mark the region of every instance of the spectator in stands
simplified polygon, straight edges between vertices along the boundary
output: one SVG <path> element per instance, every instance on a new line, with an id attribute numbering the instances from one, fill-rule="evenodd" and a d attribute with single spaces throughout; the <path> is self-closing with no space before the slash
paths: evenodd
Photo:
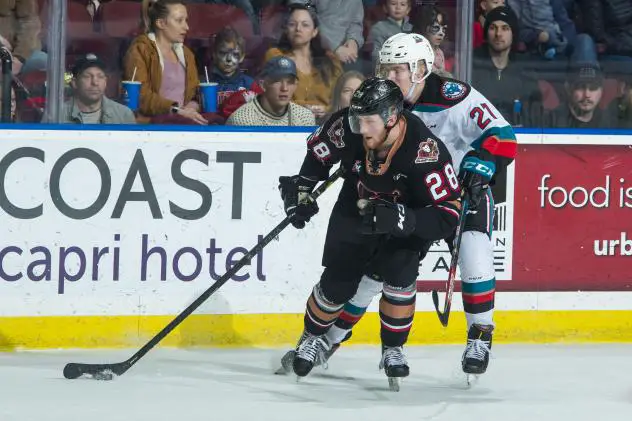
<path id="1" fill-rule="evenodd" d="M 505 4 L 505 0 L 479 0 L 479 4 L 478 19 L 474 22 L 473 29 L 473 47 L 477 48 L 483 45 L 485 39 L 485 35 L 483 30 L 485 22 L 485 17 L 488 12 L 497 7 L 504 6 Z"/>
<path id="2" fill-rule="evenodd" d="M 290 3 L 301 4 L 315 8 L 320 22 L 320 37 L 322 41 L 322 45 L 327 49 L 333 51 L 341 62 L 352 67 L 357 62 L 360 50 L 364 44 L 363 30 L 364 10 L 362 0 L 290 0 Z"/>
<path id="3" fill-rule="evenodd" d="M 421 34 L 428 39 L 434 50 L 435 58 L 432 71 L 442 76 L 452 77 L 451 73 L 453 65 L 453 60 L 446 60 L 444 52 L 440 47 L 446 37 L 448 28 L 446 16 L 441 10 L 434 6 L 422 6 L 419 21 L 414 23 L 414 31 Z"/>
<path id="4" fill-rule="evenodd" d="M 11 110 L 10 115 L 10 122 L 14 123 L 19 121 L 17 113 L 17 106 L 16 93 L 13 84 L 11 86 L 10 106 Z M 3 96 L 3 92 L 2 75 L 0 75 L 0 116 L 3 108 L 3 101 L 2 103 Z"/>
<path id="5" fill-rule="evenodd" d="M 538 88 L 535 80 L 527 77 L 523 74 L 522 63 L 518 56 L 512 52 L 512 46 L 515 40 L 514 36 L 518 33 L 518 26 L 517 17 L 509 7 L 502 6 L 492 10 L 487 14 L 484 29 L 486 36 L 486 44 L 474 50 L 473 57 L 474 62 L 472 80 L 475 87 L 490 100 L 493 104 L 509 122 L 515 125 L 526 125 L 531 108 L 537 106 L 540 101 L 538 95 Z M 515 105 L 518 100 L 520 105 Z"/>
<path id="6" fill-rule="evenodd" d="M 383 44 L 387 39 L 396 34 L 401 32 L 410 33 L 413 28 L 409 21 L 409 14 L 411 10 L 411 0 L 385 0 L 383 8 L 387 18 L 375 23 L 370 29 L 368 37 L 368 42 L 372 47 L 372 60 L 375 65 L 379 57 L 379 52 Z"/>
<path id="7" fill-rule="evenodd" d="M 331 106 L 331 111 L 322 119 L 323 121 L 330 117 L 333 113 L 349 106 L 351 98 L 353 94 L 365 79 L 365 76 L 361 73 L 355 70 L 351 70 L 344 73 L 338 80 L 332 93 Z"/>
<path id="8" fill-rule="evenodd" d="M 218 106 L 221 106 L 224 100 L 236 92 L 242 90 L 253 90 L 256 83 L 253 78 L 243 73 L 239 68 L 245 57 L 245 40 L 238 32 L 231 27 L 226 27 L 215 36 L 213 54 L 213 67 L 210 81 L 218 83 Z"/>
<path id="9" fill-rule="evenodd" d="M 12 46 L 11 50 L 14 58 L 13 67 L 13 73 L 16 74 L 20 73 L 22 65 L 32 56 L 34 52 L 41 52 L 41 43 L 40 39 L 41 25 L 39 17 L 39 8 L 37 0 L 0 0 L 0 35 Z"/>
<path id="10" fill-rule="evenodd" d="M 614 107 L 617 113 L 617 127 L 619 128 L 632 129 L 632 68 L 627 68 L 624 73 L 616 75 L 618 86 L 617 98 L 614 103 Z"/>
<path id="11" fill-rule="evenodd" d="M 562 0 L 507 0 L 508 5 L 513 9 L 520 21 L 520 31 L 519 38 L 527 47 L 537 52 L 547 59 L 553 59 L 558 55 L 567 55 L 571 54 L 576 41 L 577 34 L 575 26 L 568 16 L 566 9 Z"/>
<path id="12" fill-rule="evenodd" d="M 571 66 L 565 85 L 566 98 L 558 108 L 546 114 L 542 127 L 569 128 L 611 128 L 616 127 L 616 112 L 611 109 L 604 111 L 599 107 L 603 93 L 603 74 L 598 64 L 590 62 L 591 63 L 576 63 Z"/>
<path id="13" fill-rule="evenodd" d="M 127 107 L 107 98 L 105 92 L 107 85 L 106 65 L 93 54 L 89 54 L 77 60 L 72 70 L 73 77 L 71 84 L 73 95 L 71 99 L 65 103 L 62 112 L 63 122 L 79 124 L 136 124 L 134 113 Z"/>
<path id="14" fill-rule="evenodd" d="M 193 52 L 183 44 L 184 40 L 189 28 L 187 22 L 187 10 L 182 0 L 157 0 L 148 5 L 147 16 L 150 32 L 136 37 L 127 51 L 124 61 L 124 79 L 141 81 L 141 89 L 138 122 L 149 122 L 152 118 L 171 114 L 180 116 L 191 122 L 204 125 L 208 124 L 208 120 L 199 113 L 200 106 L 196 99 L 198 92 L 199 81 L 195 59 Z"/>
<path id="15" fill-rule="evenodd" d="M 250 126 L 315 126 L 314 116 L 310 110 L 292 102 L 292 97 L 297 87 L 297 69 L 295 64 L 289 57 L 277 56 L 266 62 L 262 71 L 264 93 L 258 96 L 235 111 L 227 120 L 227 125 Z"/>
<path id="16" fill-rule="evenodd" d="M 313 7 L 309 7 L 302 4 L 292 4 L 290 8 L 290 12 L 286 24 L 286 28 L 276 48 L 272 48 L 266 52 L 265 61 L 277 56 L 288 56 L 295 62 L 298 72 L 298 85 L 294 94 L 293 101 L 310 109 L 318 120 L 323 117 L 329 111 L 330 105 L 331 93 L 336 82 L 343 70 L 339 60 L 332 54 L 324 49 L 318 36 L 319 32 L 319 20 Z"/>
<path id="17" fill-rule="evenodd" d="M 584 26 L 586 30 L 595 40 L 598 44 L 599 52 L 607 54 L 609 59 L 616 60 L 632 60 L 632 1 L 628 0 L 579 0 L 582 7 L 584 20 Z"/>

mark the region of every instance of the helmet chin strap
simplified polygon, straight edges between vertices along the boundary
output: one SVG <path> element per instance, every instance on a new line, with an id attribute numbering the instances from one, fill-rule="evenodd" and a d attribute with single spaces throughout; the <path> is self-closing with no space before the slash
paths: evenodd
<path id="1" fill-rule="evenodd" d="M 414 101 L 413 100 L 413 95 L 415 88 L 420 84 L 417 82 L 412 82 L 412 84 L 408 91 L 405 95 L 404 97 L 405 101 L 410 102 Z"/>

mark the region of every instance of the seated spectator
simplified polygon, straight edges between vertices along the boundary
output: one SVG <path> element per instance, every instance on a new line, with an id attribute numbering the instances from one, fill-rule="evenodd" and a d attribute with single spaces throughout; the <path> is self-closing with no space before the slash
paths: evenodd
<path id="1" fill-rule="evenodd" d="M 626 74 L 618 74 L 616 77 L 618 84 L 617 98 L 614 103 L 614 108 L 617 113 L 617 128 L 632 129 L 632 68 L 628 68 Z"/>
<path id="2" fill-rule="evenodd" d="M 632 1 L 628 0 L 579 0 L 583 13 L 583 17 L 585 30 L 589 33 L 598 44 L 598 49 L 600 53 L 607 54 L 611 60 L 632 60 Z"/>
<path id="3" fill-rule="evenodd" d="M 368 42 L 372 47 L 372 58 L 374 65 L 379 60 L 379 52 L 383 44 L 387 39 L 396 34 L 402 32 L 409 33 L 414 29 L 409 22 L 409 14 L 411 10 L 411 0 L 386 0 L 383 6 L 384 12 L 388 15 L 386 19 L 375 23 L 370 29 L 368 37 Z"/>
<path id="4" fill-rule="evenodd" d="M 141 82 L 140 101 L 138 122 L 149 122 L 159 116 L 177 115 L 190 122 L 204 125 L 208 124 L 208 120 L 199 113 L 200 107 L 197 100 L 199 81 L 195 59 L 193 52 L 183 44 L 189 28 L 187 22 L 187 10 L 182 0 L 158 0 L 148 4 L 147 14 L 149 33 L 140 35 L 134 39 L 124 58 L 124 80 L 135 80 Z"/>
<path id="5" fill-rule="evenodd" d="M 319 32 L 319 21 L 313 7 L 308 7 L 301 4 L 290 5 L 290 12 L 286 24 L 286 28 L 276 48 L 272 48 L 266 52 L 264 61 L 268 61 L 273 57 L 284 55 L 290 57 L 296 63 L 298 74 L 298 84 L 292 101 L 308 108 L 313 112 L 316 118 L 320 119 L 329 111 L 331 95 L 334 86 L 342 71 L 342 67 L 338 59 L 324 49 L 318 36 Z"/>
<path id="6" fill-rule="evenodd" d="M 62 122 L 80 124 L 136 124 L 134 113 L 127 107 L 107 98 L 105 94 L 107 84 L 106 65 L 93 54 L 89 54 L 77 60 L 72 70 L 73 77 L 71 84 L 73 91 L 72 98 L 64 104 L 62 111 Z"/>
<path id="7" fill-rule="evenodd" d="M 432 71 L 442 76 L 452 77 L 451 73 L 453 65 L 453 60 L 446 61 L 444 53 L 440 47 L 447 33 L 447 24 L 446 15 L 439 9 L 433 6 L 422 6 L 419 22 L 415 24 L 415 32 L 424 36 L 430 43 L 434 49 L 435 59 Z"/>
<path id="8" fill-rule="evenodd" d="M 225 99 L 229 97 L 234 93 L 241 90 L 251 90 L 256 89 L 256 83 L 253 78 L 243 73 L 239 68 L 245 57 L 245 41 L 243 37 L 231 27 L 226 27 L 216 35 L 214 43 L 213 56 L 213 67 L 210 80 L 218 83 L 218 105 L 220 108 Z"/>
<path id="9" fill-rule="evenodd" d="M 483 45 L 485 39 L 485 35 L 483 29 L 485 22 L 485 17 L 488 12 L 497 7 L 504 6 L 505 4 L 505 0 L 479 0 L 479 9 L 478 19 L 474 22 L 473 29 L 473 47 L 477 48 Z"/>
<path id="10" fill-rule="evenodd" d="M 530 124 L 527 120 L 532 108 L 537 107 L 541 104 L 538 87 L 534 79 L 527 78 L 522 72 L 522 61 L 519 56 L 512 52 L 512 48 L 518 29 L 517 17 L 509 7 L 501 6 L 487 13 L 484 30 L 486 35 L 486 43 L 473 51 L 473 66 L 472 83 L 483 95 L 487 97 L 509 122 L 514 125 L 525 125 Z M 515 106 L 518 100 L 520 105 Z"/>
<path id="11" fill-rule="evenodd" d="M 40 38 L 41 26 L 41 22 L 39 18 L 39 8 L 37 0 L 13 0 L 9 1 L 0 1 L 0 34 L 10 46 L 14 58 L 13 67 L 13 74 L 20 74 L 21 68 L 35 52 L 41 52 L 41 43 Z"/>
<path id="12" fill-rule="evenodd" d="M 227 120 L 226 125 L 249 126 L 315 126 L 314 116 L 310 110 L 292 102 L 292 97 L 297 87 L 297 69 L 295 64 L 289 57 L 279 56 L 271 59 L 265 64 L 261 74 L 264 92 L 235 111 Z"/>
<path id="13" fill-rule="evenodd" d="M 365 79 L 365 76 L 360 72 L 351 70 L 344 73 L 338 80 L 333 90 L 331 104 L 332 102 L 331 113 L 334 113 L 344 108 L 349 107 L 351 98 L 354 93 Z"/>
<path id="14" fill-rule="evenodd" d="M 577 35 L 575 26 L 568 16 L 562 0 L 507 0 L 508 4 L 516 14 L 520 22 L 520 29 L 519 40 L 525 43 L 527 47 L 537 52 L 547 59 L 553 59 L 558 55 L 569 55 L 572 51 Z"/>
<path id="15" fill-rule="evenodd" d="M 598 63 L 577 63 L 571 66 L 565 85 L 565 97 L 559 107 L 545 115 L 542 127 L 567 128 L 611 128 L 616 127 L 616 113 L 611 110 L 604 111 L 599 107 L 603 92 L 603 75 Z"/>
<path id="16" fill-rule="evenodd" d="M 9 115 L 10 120 L 7 122 L 13 123 L 20 122 L 17 113 L 17 103 L 15 90 L 12 84 L 11 86 L 10 105 L 10 117 Z M 3 92 L 2 75 L 0 75 L 0 119 L 2 115 L 3 105 Z"/>

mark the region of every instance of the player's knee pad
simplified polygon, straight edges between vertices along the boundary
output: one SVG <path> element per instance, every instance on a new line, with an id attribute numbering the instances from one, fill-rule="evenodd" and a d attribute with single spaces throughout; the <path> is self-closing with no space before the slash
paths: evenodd
<path id="1" fill-rule="evenodd" d="M 403 306 L 414 305 L 416 297 L 416 283 L 405 287 L 399 287 L 388 284 L 384 284 L 383 289 L 382 296 L 385 302 L 391 305 L 396 306 Z"/>
<path id="2" fill-rule="evenodd" d="M 351 304 L 357 307 L 364 308 L 368 307 L 372 301 L 375 296 L 382 292 L 383 286 L 383 282 L 374 279 L 366 275 L 363 275 L 359 284 L 356 292 L 349 302 Z"/>
<path id="3" fill-rule="evenodd" d="M 493 248 L 491 240 L 485 233 L 478 231 L 465 231 L 462 236 L 459 254 L 459 266 L 463 282 L 475 282 L 479 280 L 487 280 L 495 278 L 494 261 Z"/>
<path id="4" fill-rule="evenodd" d="M 327 268 L 324 269 L 319 285 L 323 295 L 331 302 L 337 304 L 343 304 L 349 301 L 357 291 L 361 275 L 350 271 L 338 270 Z"/>

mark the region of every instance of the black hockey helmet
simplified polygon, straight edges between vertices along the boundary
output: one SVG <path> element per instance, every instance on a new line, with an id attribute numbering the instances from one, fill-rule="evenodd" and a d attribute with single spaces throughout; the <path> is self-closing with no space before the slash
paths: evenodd
<path id="1" fill-rule="evenodd" d="M 349 122 L 351 130 L 356 134 L 360 133 L 360 125 L 358 117 L 365 115 L 380 115 L 386 127 L 388 119 L 394 114 L 398 119 L 404 109 L 404 100 L 403 95 L 399 87 L 392 81 L 376 77 L 365 79 L 354 93 L 351 99 L 349 109 Z"/>

